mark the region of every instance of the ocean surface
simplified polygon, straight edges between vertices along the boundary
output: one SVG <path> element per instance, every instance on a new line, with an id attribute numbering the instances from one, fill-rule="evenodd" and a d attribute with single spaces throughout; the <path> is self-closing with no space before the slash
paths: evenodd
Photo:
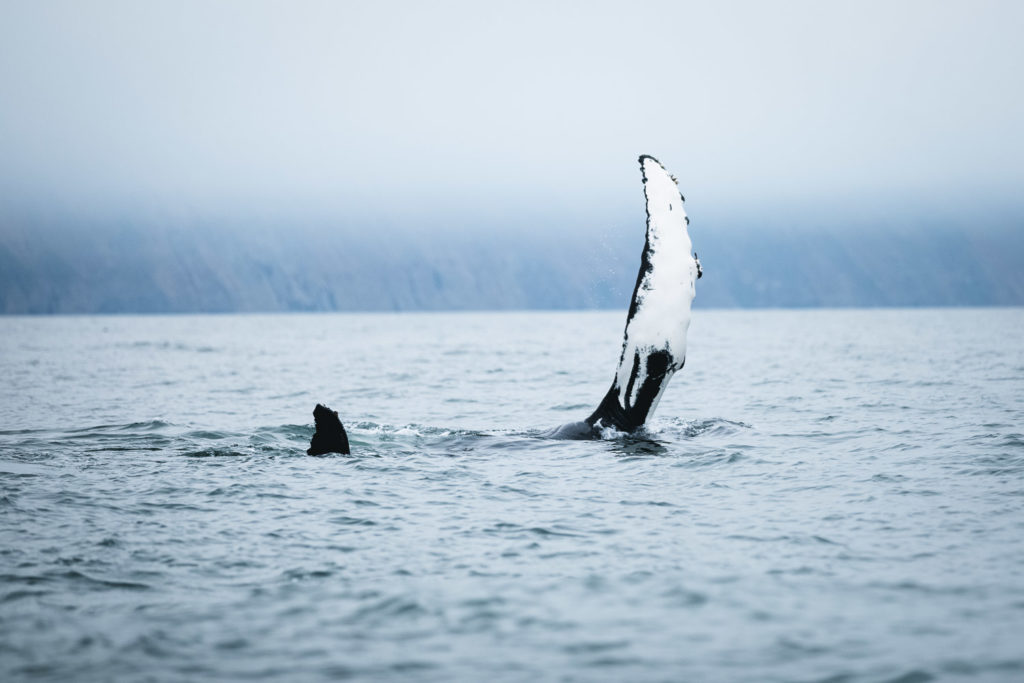
<path id="1" fill-rule="evenodd" d="M 589 313 L 0 317 L 0 681 L 412 680 L 417 681 L 768 681 L 892 682 L 1024 680 L 1024 309 L 694 311 L 687 365 L 672 381 L 646 434 L 584 442 L 546 440 L 542 431 L 587 416 L 609 387 L 620 348 L 625 311 Z M 336 408 L 349 430 L 353 456 L 306 457 L 316 402 Z"/>

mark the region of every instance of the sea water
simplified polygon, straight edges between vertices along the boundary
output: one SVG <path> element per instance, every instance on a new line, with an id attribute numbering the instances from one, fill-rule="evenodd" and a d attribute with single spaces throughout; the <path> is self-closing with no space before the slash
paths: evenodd
<path id="1" fill-rule="evenodd" d="M 1024 310 L 694 311 L 686 367 L 674 378 L 645 434 L 592 441 L 553 441 L 543 431 L 587 416 L 610 385 L 621 345 L 624 313 L 337 314 L 0 318 L 0 681 L 397 680 L 452 681 L 1024 681 Z M 305 456 L 317 401 L 336 409 L 349 429 L 352 456 Z"/>

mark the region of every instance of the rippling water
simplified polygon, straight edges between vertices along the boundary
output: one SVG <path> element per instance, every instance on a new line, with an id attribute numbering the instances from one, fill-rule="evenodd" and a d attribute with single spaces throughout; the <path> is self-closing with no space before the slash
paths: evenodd
<path id="1" fill-rule="evenodd" d="M 325 680 L 342 678 L 424 680 L 623 680 L 893 681 L 1024 680 L 1024 310 L 694 312 L 687 367 L 673 380 L 646 436 L 566 443 L 541 438 L 543 430 L 586 416 L 608 388 L 621 342 L 622 313 L 579 313 L 0 318 L 0 680 Z M 338 409 L 350 432 L 354 456 L 304 456 L 317 400 Z"/>

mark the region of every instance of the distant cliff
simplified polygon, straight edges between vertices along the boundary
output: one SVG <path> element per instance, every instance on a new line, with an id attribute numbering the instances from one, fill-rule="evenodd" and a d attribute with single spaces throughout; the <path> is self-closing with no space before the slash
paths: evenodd
<path id="1" fill-rule="evenodd" d="M 9 313 L 227 312 L 232 311 L 538 309 L 625 308 L 633 287 L 643 241 L 642 224 L 581 234 L 579 230 L 552 229 L 526 237 L 481 226 L 479 231 L 408 230 L 404 234 L 358 226 L 313 228 L 266 224 L 260 226 L 96 224 L 33 225 L 31 221 L 7 220 L 0 228 L 0 312 Z M 1006 221 L 991 225 L 829 229 L 701 226 L 690 230 L 705 269 L 695 305 L 709 307 L 1024 305 L 1024 229 Z"/>

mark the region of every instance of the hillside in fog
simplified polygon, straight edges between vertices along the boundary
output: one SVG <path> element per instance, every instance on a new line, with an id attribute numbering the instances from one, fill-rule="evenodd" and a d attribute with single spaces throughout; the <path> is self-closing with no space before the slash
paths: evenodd
<path id="1" fill-rule="evenodd" d="M 482 229 L 470 232 L 423 231 L 412 235 L 366 229 L 206 227 L 188 229 L 95 226 L 68 230 L 9 224 L 0 229 L 0 311 L 7 313 L 102 313 L 349 310 L 353 311 L 626 308 L 635 280 L 644 235 L 641 223 L 589 233 L 555 229 L 518 236 L 514 230 Z M 953 226 L 903 226 L 896 230 L 727 227 L 696 224 L 690 230 L 706 271 L 698 286 L 697 307 L 797 307 L 999 305 L 1024 305 L 1024 233 L 1010 224 L 975 229 Z"/>

